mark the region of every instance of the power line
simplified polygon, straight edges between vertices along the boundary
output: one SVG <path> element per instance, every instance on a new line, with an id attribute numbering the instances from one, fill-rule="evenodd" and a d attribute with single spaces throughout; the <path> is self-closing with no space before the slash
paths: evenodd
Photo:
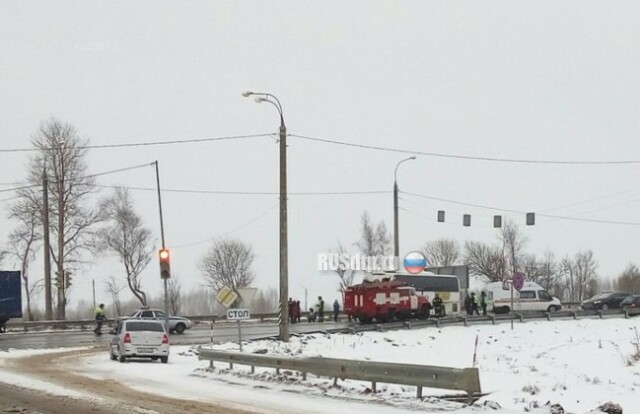
<path id="1" fill-rule="evenodd" d="M 522 211 L 501 208 L 477 204 L 429 196 L 403 191 L 399 192 L 421 198 L 445 202 L 453 204 L 463 205 L 478 208 L 517 214 L 526 214 L 526 212 Z M 636 222 L 631 222 L 617 221 L 583 218 L 559 215 L 540 214 L 536 213 L 536 215 L 542 217 L 566 220 L 607 224 L 640 226 L 640 223 Z"/>
<path id="2" fill-rule="evenodd" d="M 162 188 L 161 192 L 187 193 L 192 194 L 205 194 L 228 195 L 257 195 L 266 196 L 279 195 L 278 192 L 241 191 L 208 190 L 179 189 Z M 393 192 L 390 190 L 376 190 L 372 191 L 354 191 L 332 192 L 288 192 L 288 195 L 305 196 L 345 195 L 357 195 L 380 194 L 389 194 Z M 121 186 L 111 185 L 97 185 L 98 187 L 109 188 L 117 188 L 119 187 L 131 190 L 148 191 L 157 191 L 157 188 L 147 187 Z"/>
<path id="3" fill-rule="evenodd" d="M 205 138 L 183 139 L 177 139 L 166 141 L 159 141 L 161 140 L 133 143 L 98 144 L 94 145 L 77 146 L 78 149 L 96 149 L 119 148 L 166 145 L 182 144 L 186 144 L 218 141 L 235 140 L 273 136 L 273 133 L 266 133 L 262 134 L 242 135 Z M 0 153 L 33 152 L 43 150 L 52 150 L 54 147 L 41 149 L 37 148 L 10 148 L 0 149 Z"/>
<path id="4" fill-rule="evenodd" d="M 542 160 L 520 159 L 473 156 L 439 153 L 411 150 L 362 144 L 352 143 L 344 141 L 299 135 L 291 134 L 288 136 L 296 138 L 317 142 L 344 146 L 365 149 L 388 152 L 405 154 L 454 159 L 481 161 L 532 164 L 548 164 L 571 165 L 617 165 L 640 164 L 640 160 L 621 160 L 599 161 L 591 161 L 581 160 L 577 161 L 569 160 Z"/>
<path id="5" fill-rule="evenodd" d="M 145 167 L 152 165 L 154 163 L 147 163 L 134 166 L 121 168 L 93 174 L 78 178 L 74 180 L 69 180 L 72 182 L 82 182 L 83 179 L 92 178 L 107 175 L 128 171 Z M 18 190 L 36 187 L 41 187 L 42 184 L 38 183 L 39 184 L 29 184 L 10 188 L 0 189 L 0 193 L 12 191 L 18 191 Z M 50 180 L 51 183 L 56 183 L 56 180 Z M 11 198 L 0 201 L 7 201 L 16 197 Z"/>

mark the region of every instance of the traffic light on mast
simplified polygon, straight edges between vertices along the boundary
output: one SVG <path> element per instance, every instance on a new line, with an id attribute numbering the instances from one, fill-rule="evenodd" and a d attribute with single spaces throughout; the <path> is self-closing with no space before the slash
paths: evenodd
<path id="1" fill-rule="evenodd" d="M 170 254 L 169 249 L 163 248 L 159 250 L 160 270 L 162 279 L 170 279 Z"/>

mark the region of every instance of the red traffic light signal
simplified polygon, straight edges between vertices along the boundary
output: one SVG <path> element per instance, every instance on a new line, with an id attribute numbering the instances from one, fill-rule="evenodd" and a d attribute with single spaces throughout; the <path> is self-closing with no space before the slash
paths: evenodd
<path id="1" fill-rule="evenodd" d="M 168 249 L 164 248 L 159 250 L 160 270 L 161 274 L 161 278 L 166 279 L 170 278 L 170 253 Z"/>

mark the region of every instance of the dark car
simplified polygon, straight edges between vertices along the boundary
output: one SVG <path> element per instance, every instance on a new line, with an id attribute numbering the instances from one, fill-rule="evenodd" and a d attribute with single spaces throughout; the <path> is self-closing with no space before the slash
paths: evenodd
<path id="1" fill-rule="evenodd" d="M 621 302 L 631 295 L 624 293 L 609 293 L 602 293 L 582 302 L 581 306 L 583 310 L 601 310 L 605 311 L 609 309 L 615 309 L 620 308 Z"/>
<path id="2" fill-rule="evenodd" d="M 622 311 L 628 311 L 630 315 L 640 314 L 640 295 L 629 296 L 622 301 L 620 307 Z"/>

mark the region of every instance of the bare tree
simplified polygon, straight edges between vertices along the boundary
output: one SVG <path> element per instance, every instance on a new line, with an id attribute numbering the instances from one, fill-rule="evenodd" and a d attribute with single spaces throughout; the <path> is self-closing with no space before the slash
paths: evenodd
<path id="1" fill-rule="evenodd" d="M 460 255 L 460 246 L 456 240 L 443 238 L 429 242 L 423 247 L 422 252 L 425 256 L 429 265 L 432 266 L 450 266 L 456 264 Z"/>
<path id="2" fill-rule="evenodd" d="M 31 205 L 31 200 L 20 200 L 20 202 L 12 207 L 10 211 L 9 217 L 18 221 L 19 225 L 9 236 L 9 243 L 10 249 L 7 253 L 14 258 L 20 267 L 27 308 L 28 320 L 33 321 L 34 317 L 31 304 L 32 294 L 37 285 L 30 283 L 30 264 L 35 259 L 35 255 L 41 238 L 41 234 L 38 227 L 40 223 L 39 215 L 37 209 L 29 208 Z M 23 203 L 28 203 L 27 207 Z"/>
<path id="3" fill-rule="evenodd" d="M 340 284 L 340 290 L 343 292 L 349 287 L 353 285 L 355 277 L 357 274 L 357 270 L 347 268 L 342 266 L 338 266 L 335 272 L 338 275 Z M 338 257 L 349 254 L 345 247 L 338 241 L 338 246 L 334 252 L 329 252 L 330 255 L 338 255 Z"/>
<path id="4" fill-rule="evenodd" d="M 385 223 L 381 220 L 376 226 L 366 210 L 361 216 L 361 236 L 356 245 L 362 254 L 368 256 L 385 256 L 391 253 L 391 237 L 387 229 Z"/>
<path id="5" fill-rule="evenodd" d="M 114 276 L 111 276 L 104 282 L 107 292 L 111 299 L 116 311 L 116 315 L 119 316 L 123 314 L 122 304 L 120 300 L 119 293 L 126 287 L 119 284 Z"/>
<path id="6" fill-rule="evenodd" d="M 520 231 L 518 225 L 512 220 L 506 220 L 505 224 L 501 229 L 499 235 L 499 239 L 502 245 L 506 263 L 510 274 L 512 275 L 521 270 L 523 257 L 524 248 L 526 247 L 527 239 Z"/>
<path id="7" fill-rule="evenodd" d="M 616 280 L 615 286 L 618 291 L 626 293 L 635 294 L 640 294 L 640 270 L 636 264 L 630 263 L 623 272 L 619 276 Z"/>
<path id="8" fill-rule="evenodd" d="M 594 258 L 591 250 L 577 252 L 573 258 L 567 256 L 562 260 L 561 264 L 564 275 L 564 286 L 568 295 L 569 302 L 579 302 L 587 298 L 592 295 L 597 287 L 597 274 L 596 272 L 598 265 Z"/>
<path id="9" fill-rule="evenodd" d="M 105 247 L 117 254 L 125 268 L 127 285 L 133 294 L 140 302 L 142 306 L 147 306 L 147 294 L 142 288 L 141 274 L 153 257 L 152 234 L 151 230 L 144 226 L 141 216 L 137 214 L 133 206 L 133 202 L 127 189 L 117 188 L 113 196 L 102 201 L 100 205 L 100 211 L 103 218 L 109 222 L 109 226 L 99 231 L 100 237 Z"/>
<path id="10" fill-rule="evenodd" d="M 167 284 L 167 292 L 169 304 L 171 309 L 172 315 L 177 315 L 180 313 L 182 301 L 181 300 L 181 285 L 179 281 L 175 275 L 172 275 Z"/>
<path id="11" fill-rule="evenodd" d="M 221 239 L 216 241 L 201 259 L 200 266 L 205 282 L 216 291 L 225 286 L 235 290 L 248 287 L 256 277 L 251 268 L 254 258 L 254 254 L 250 246 L 236 239 Z"/>
<path id="12" fill-rule="evenodd" d="M 39 186 L 42 181 L 43 170 L 48 177 L 50 229 L 52 235 L 50 253 L 56 268 L 55 286 L 57 293 L 57 318 L 64 320 L 71 282 L 70 275 L 81 267 L 83 254 L 94 250 L 92 226 L 99 220 L 97 212 L 88 206 L 88 200 L 95 187 L 95 179 L 87 174 L 86 158 L 88 141 L 80 137 L 72 125 L 52 118 L 42 124 L 32 139 L 32 143 L 36 150 L 35 154 L 30 160 L 27 181 L 34 186 Z M 29 214 L 29 210 L 42 208 L 43 204 L 40 193 L 26 187 L 17 191 L 19 200 L 16 206 L 23 206 L 26 210 L 21 213 Z"/>
<path id="13" fill-rule="evenodd" d="M 553 252 L 547 250 L 538 263 L 539 273 L 539 278 L 537 283 L 541 285 L 544 289 L 559 297 L 563 297 L 560 280 L 560 265 L 556 260 Z"/>
<path id="14" fill-rule="evenodd" d="M 469 268 L 470 274 L 486 278 L 490 282 L 503 281 L 507 273 L 507 264 L 504 256 L 500 248 L 479 242 L 467 241 L 465 244 L 465 251 L 464 262 Z"/>

